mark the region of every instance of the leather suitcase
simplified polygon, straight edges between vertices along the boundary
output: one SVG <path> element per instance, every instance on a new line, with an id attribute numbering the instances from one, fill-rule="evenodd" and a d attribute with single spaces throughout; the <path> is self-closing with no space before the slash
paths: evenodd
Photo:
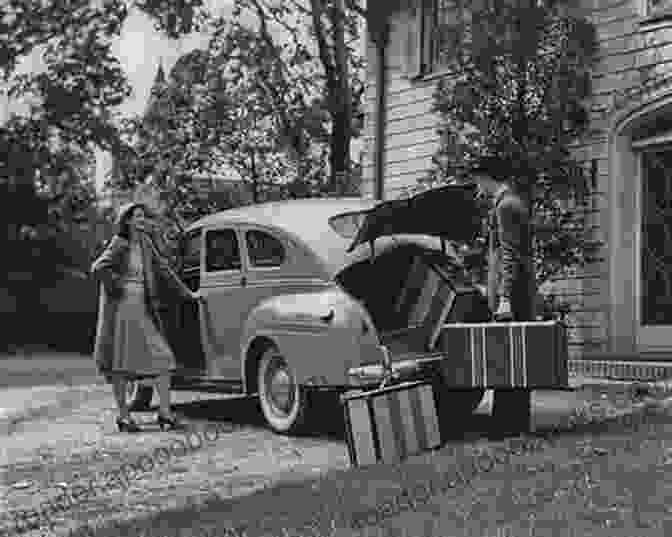
<path id="1" fill-rule="evenodd" d="M 408 382 L 374 390 L 349 392 L 340 397 L 344 409 L 347 434 L 346 438 L 352 466 L 360 466 L 382 462 L 398 462 L 410 456 L 439 446 L 440 442 L 439 424 L 432 385 L 424 381 Z"/>
<path id="2" fill-rule="evenodd" d="M 439 339 L 438 346 L 445 355 L 441 365 L 443 377 L 449 386 L 466 387 L 552 389 L 568 386 L 567 330 L 561 321 L 538 321 L 530 322 L 447 324 L 443 326 Z"/>

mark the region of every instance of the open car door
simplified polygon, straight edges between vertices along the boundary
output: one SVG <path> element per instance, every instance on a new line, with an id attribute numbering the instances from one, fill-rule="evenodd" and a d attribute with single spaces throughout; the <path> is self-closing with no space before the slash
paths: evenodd
<path id="1" fill-rule="evenodd" d="M 331 226 L 344 236 L 355 237 L 348 249 L 350 253 L 358 246 L 366 242 L 372 243 L 381 236 L 416 234 L 440 237 L 445 240 L 469 243 L 475 240 L 481 228 L 481 217 L 477 202 L 475 185 L 448 185 L 426 191 L 406 199 L 385 201 L 365 211 L 340 215 L 332 218 Z"/>

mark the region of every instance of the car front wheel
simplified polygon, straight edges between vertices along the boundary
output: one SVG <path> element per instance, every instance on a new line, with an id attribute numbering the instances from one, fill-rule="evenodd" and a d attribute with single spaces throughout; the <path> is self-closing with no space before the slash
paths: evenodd
<path id="1" fill-rule="evenodd" d="M 287 362 L 277 349 L 272 347 L 266 350 L 260 361 L 258 373 L 259 399 L 264 418 L 274 431 L 281 434 L 294 434 L 302 430 L 306 423 L 307 411 L 307 392 L 305 387 L 299 385 L 296 380 L 296 376 Z"/>

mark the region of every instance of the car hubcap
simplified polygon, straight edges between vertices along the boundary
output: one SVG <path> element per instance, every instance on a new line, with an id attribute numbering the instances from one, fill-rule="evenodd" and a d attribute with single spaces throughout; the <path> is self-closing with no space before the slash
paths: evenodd
<path id="1" fill-rule="evenodd" d="M 285 416 L 289 414 L 292 408 L 294 396 L 295 383 L 291 374 L 287 366 L 282 359 L 276 359 L 270 368 L 267 378 L 267 382 L 269 397 L 274 413 Z"/>

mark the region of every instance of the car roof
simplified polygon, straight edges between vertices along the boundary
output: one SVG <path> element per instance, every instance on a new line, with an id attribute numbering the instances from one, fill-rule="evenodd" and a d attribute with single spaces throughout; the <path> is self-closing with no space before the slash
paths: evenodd
<path id="1" fill-rule="evenodd" d="M 329 218 L 343 213 L 367 210 L 375 206 L 378 200 L 354 197 L 341 197 L 339 198 L 315 198 L 288 200 L 269 202 L 220 211 L 197 220 L 188 227 L 187 231 L 202 227 L 251 224 L 279 229 L 306 244 L 325 266 L 331 277 L 342 268 L 353 255 L 346 251 L 353 239 L 340 236 L 329 224 Z"/>
<path id="2" fill-rule="evenodd" d="M 313 198 L 276 201 L 263 203 L 224 210 L 204 217 L 191 224 L 188 228 L 233 223 L 254 223 L 278 227 L 289 230 L 306 230 L 306 219 L 322 221 L 326 221 L 331 216 L 351 211 L 368 210 L 377 204 L 376 200 L 354 197 L 341 197 L 339 198 Z"/>

